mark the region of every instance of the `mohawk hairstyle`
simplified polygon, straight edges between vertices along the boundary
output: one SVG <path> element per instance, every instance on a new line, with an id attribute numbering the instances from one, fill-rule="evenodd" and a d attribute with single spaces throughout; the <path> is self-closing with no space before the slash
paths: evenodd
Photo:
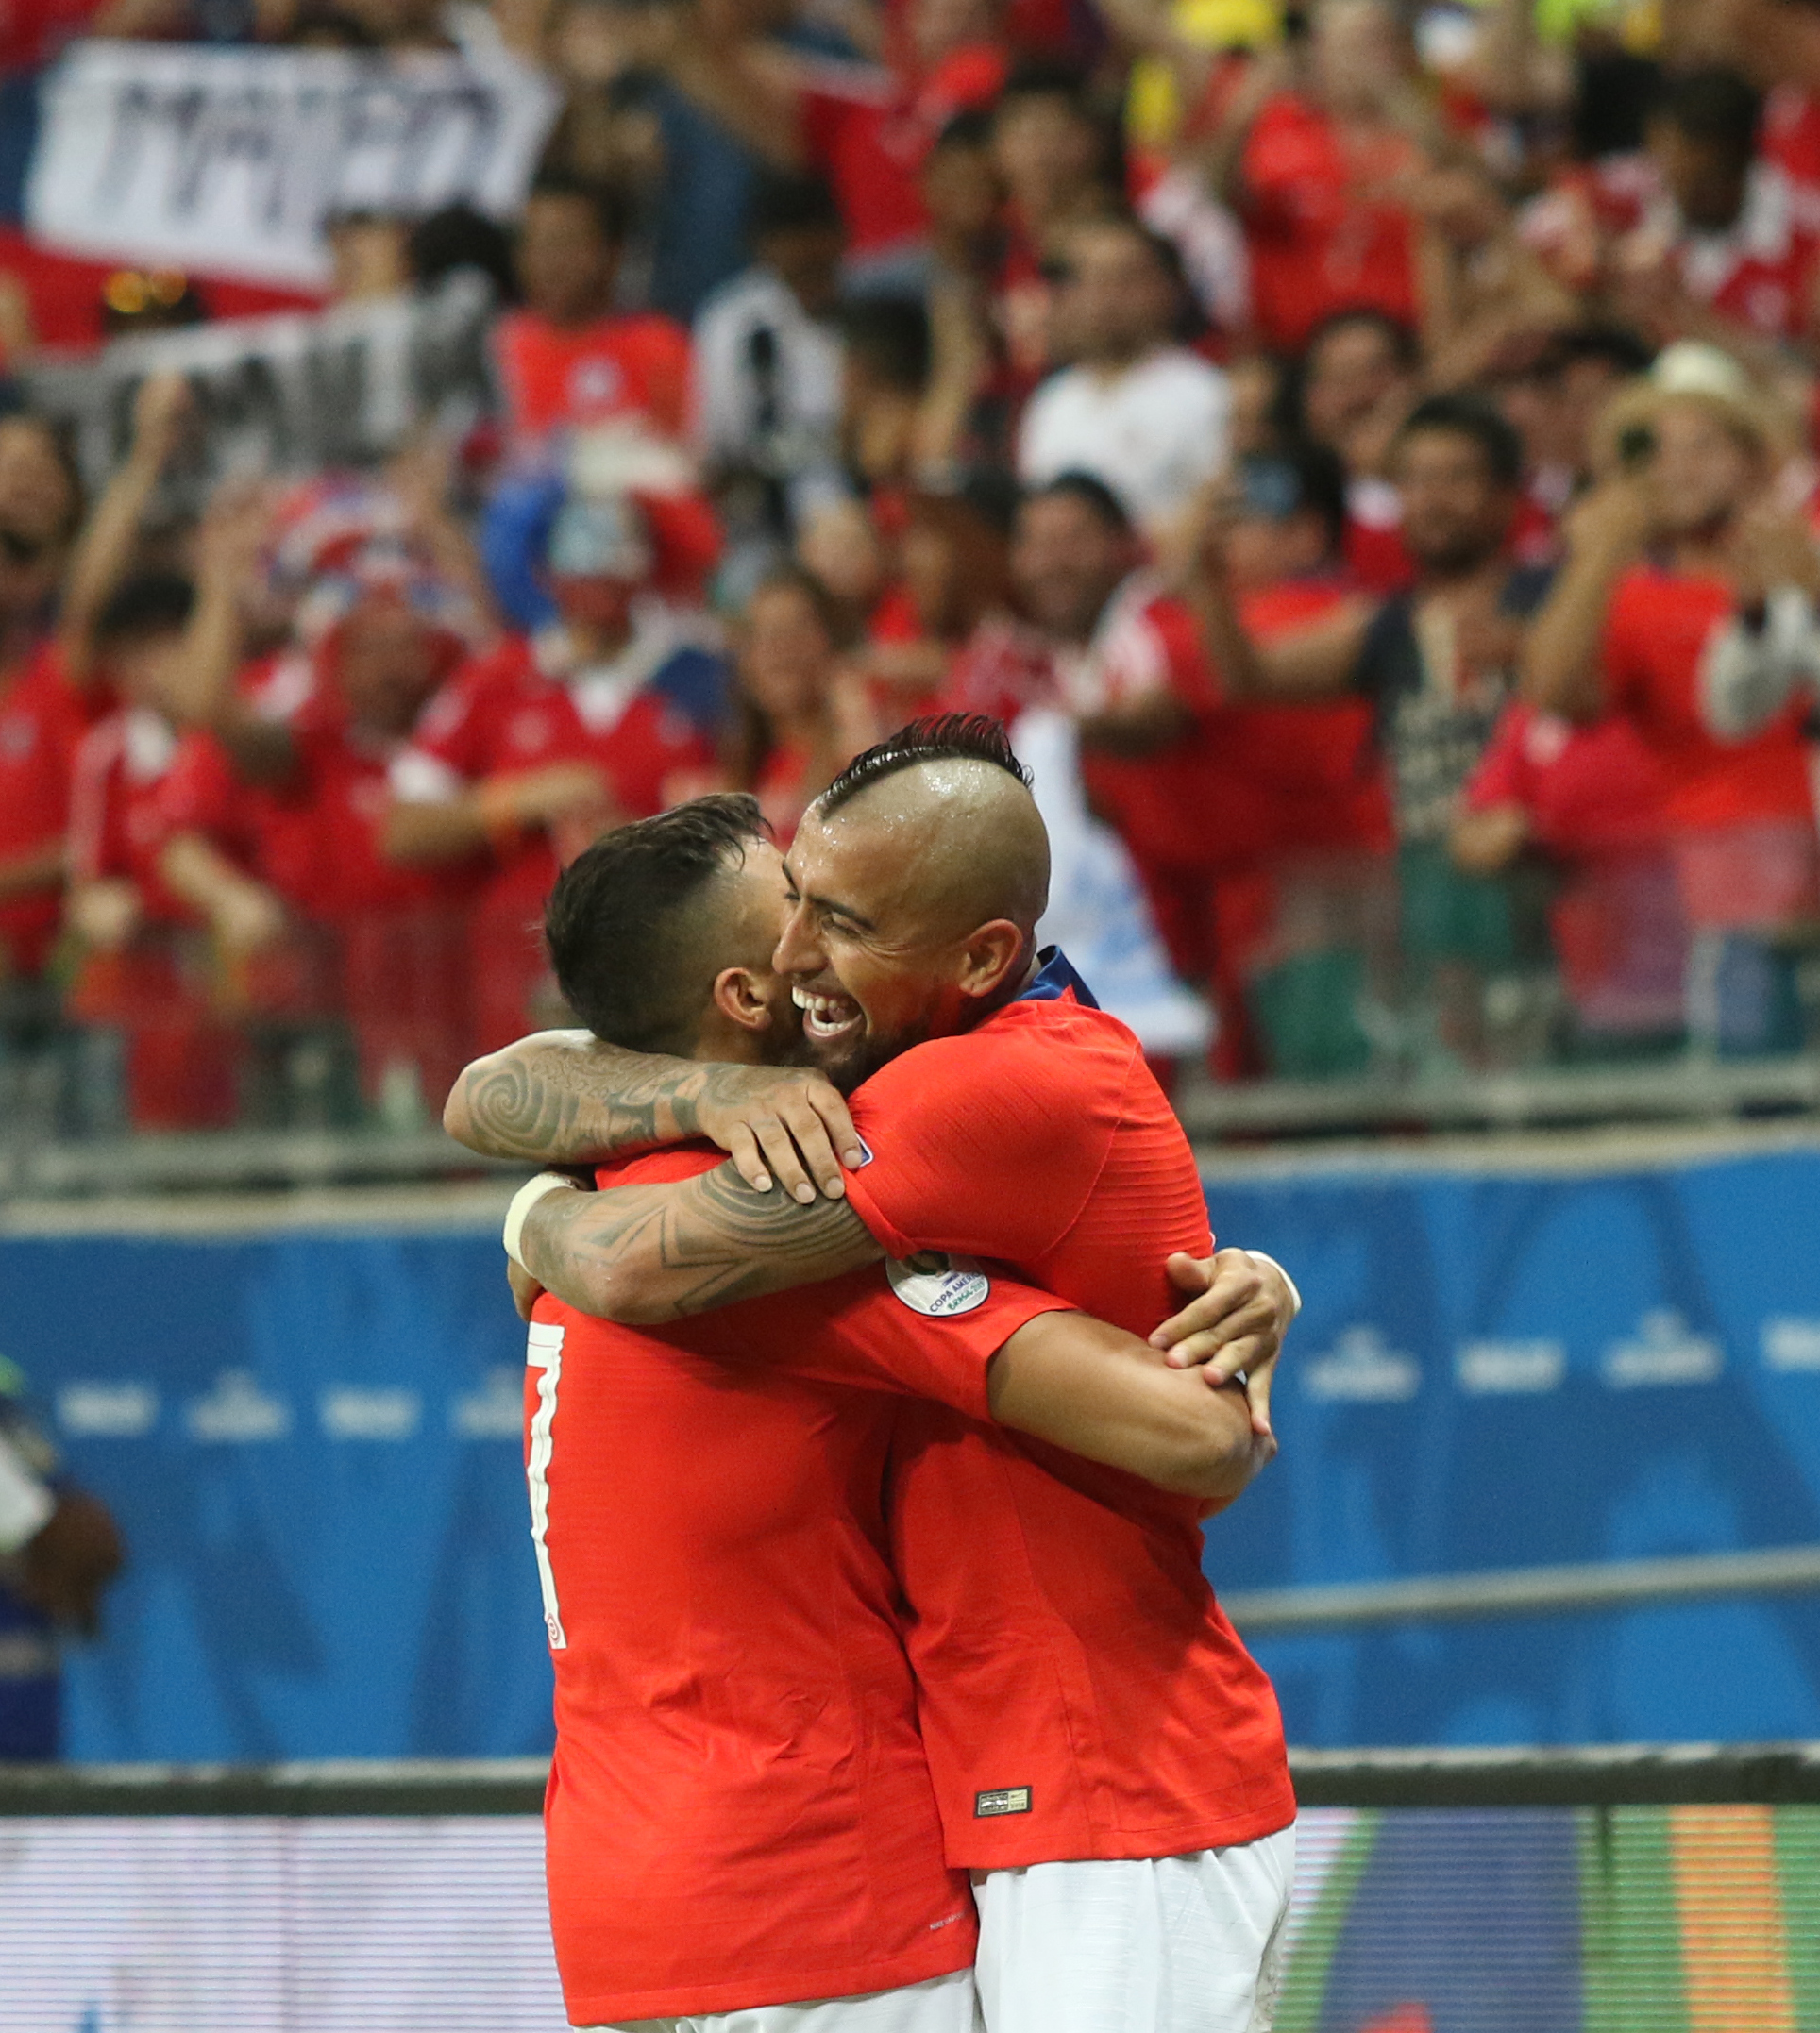
<path id="1" fill-rule="evenodd" d="M 918 718 L 853 760 L 837 775 L 815 803 L 822 815 L 836 812 L 870 785 L 908 768 L 935 761 L 968 760 L 986 763 L 1005 772 L 1028 789 L 1033 781 L 1032 774 L 1016 757 L 1002 721 L 985 714 L 950 714 Z"/>

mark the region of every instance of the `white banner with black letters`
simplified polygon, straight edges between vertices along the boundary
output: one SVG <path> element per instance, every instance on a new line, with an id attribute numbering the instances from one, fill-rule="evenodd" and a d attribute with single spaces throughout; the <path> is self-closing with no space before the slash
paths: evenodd
<path id="1" fill-rule="evenodd" d="M 217 481 L 229 476 L 282 476 L 374 463 L 422 428 L 459 438 L 492 404 L 486 338 L 494 304 L 490 285 L 472 272 L 448 277 L 434 294 L 205 325 L 116 341 L 90 359 L 36 362 L 24 376 L 33 407 L 70 428 L 87 481 L 98 489 L 117 466 L 130 444 L 134 400 L 140 384 L 153 373 L 181 372 L 189 382 L 200 427 L 168 473 L 164 494 L 175 506 L 198 507 Z"/>
<path id="2" fill-rule="evenodd" d="M 544 77 L 502 50 L 379 57 L 320 50 L 222 49 L 113 42 L 77 42 L 42 81 L 41 130 L 26 186 L 25 222 L 34 238 L 75 253 L 308 289 L 326 284 L 330 271 L 320 227 L 326 216 L 359 209 L 418 216 L 462 199 L 500 217 L 520 204 L 558 102 Z"/>

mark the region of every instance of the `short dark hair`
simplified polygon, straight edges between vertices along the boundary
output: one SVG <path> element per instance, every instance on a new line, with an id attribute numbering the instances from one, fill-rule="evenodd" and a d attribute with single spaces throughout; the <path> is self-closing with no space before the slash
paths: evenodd
<path id="1" fill-rule="evenodd" d="M 844 230 L 843 218 L 833 187 L 821 176 L 765 169 L 755 180 L 747 209 L 747 230 L 754 240 L 774 232 L 812 229 Z"/>
<path id="2" fill-rule="evenodd" d="M 1656 358 L 1656 347 L 1633 328 L 1610 323 L 1595 323 L 1563 329 L 1551 335 L 1550 350 L 1558 371 L 1584 361 L 1599 361 L 1626 378 L 1647 372 Z"/>
<path id="3" fill-rule="evenodd" d="M 181 573 L 157 569 L 135 575 L 117 587 L 101 607 L 93 626 L 92 640 L 96 649 L 106 649 L 146 639 L 179 633 L 188 626 L 197 598 L 193 581 Z"/>
<path id="4" fill-rule="evenodd" d="M 1762 95 L 1744 76 L 1726 67 L 1703 66 L 1666 76 L 1651 116 L 1671 124 L 1691 141 L 1719 146 L 1742 165 L 1755 154 L 1763 104 Z"/>
<path id="5" fill-rule="evenodd" d="M 1373 305 L 1353 305 L 1330 312 L 1314 326 L 1304 344 L 1303 358 L 1305 365 L 1323 342 L 1339 331 L 1357 328 L 1373 330 L 1387 341 L 1400 368 L 1411 372 L 1422 363 L 1422 344 L 1416 332 L 1409 324 L 1388 311 Z"/>
<path id="6" fill-rule="evenodd" d="M 1129 512 L 1118 493 L 1098 476 L 1078 468 L 1065 471 L 1050 480 L 1031 489 L 1025 497 L 1026 503 L 1050 498 L 1074 498 L 1086 506 L 1105 527 L 1121 536 L 1131 536 L 1136 529 Z"/>
<path id="7" fill-rule="evenodd" d="M 528 191 L 527 201 L 540 197 L 562 198 L 582 203 L 590 209 L 602 240 L 615 248 L 624 244 L 631 230 L 631 208 L 625 195 L 613 185 L 581 176 L 565 168 L 554 164 L 539 170 Z"/>
<path id="8" fill-rule="evenodd" d="M 918 718 L 849 763 L 816 801 L 816 810 L 823 815 L 837 811 L 872 784 L 906 769 L 930 762 L 952 760 L 982 761 L 1007 773 L 1028 789 L 1033 781 L 1032 774 L 1017 758 L 1003 722 L 986 714 L 949 714 Z"/>
<path id="9" fill-rule="evenodd" d="M 919 298 L 882 295 L 858 298 L 843 307 L 839 319 L 847 351 L 889 389 L 906 394 L 920 394 L 927 385 L 932 366 L 932 336 L 928 311 Z"/>
<path id="10" fill-rule="evenodd" d="M 500 303 L 515 304 L 519 299 L 511 253 L 511 238 L 504 226 L 463 201 L 447 206 L 420 220 L 412 229 L 407 252 L 413 282 L 419 290 L 431 291 L 449 275 L 465 269 L 485 275 Z"/>
<path id="11" fill-rule="evenodd" d="M 755 798 L 741 793 L 715 793 L 615 829 L 584 849 L 559 876 L 545 909 L 545 938 L 562 992 L 579 1019 L 600 1039 L 634 1050 L 685 1052 L 691 1050 L 719 966 L 701 937 L 701 908 L 716 879 L 738 863 L 767 832 Z"/>
<path id="12" fill-rule="evenodd" d="M 1015 62 L 1002 86 L 996 104 L 1000 108 L 1021 98 L 1054 98 L 1067 100 L 1085 119 L 1095 117 L 1090 76 L 1083 67 L 1064 58 L 1030 54 Z"/>
<path id="13" fill-rule="evenodd" d="M 977 151 L 990 148 L 993 137 L 993 123 L 991 110 L 983 107 L 969 107 L 953 114 L 940 129 L 932 146 L 931 154 L 952 148 L 964 148 Z"/>
<path id="14" fill-rule="evenodd" d="M 1486 399 L 1470 394 L 1457 393 L 1429 396 L 1415 407 L 1400 428 L 1395 441 L 1400 446 L 1418 434 L 1448 433 L 1472 439 L 1479 450 L 1492 482 L 1501 488 L 1513 489 L 1521 484 L 1524 468 L 1523 439 L 1508 419 Z"/>

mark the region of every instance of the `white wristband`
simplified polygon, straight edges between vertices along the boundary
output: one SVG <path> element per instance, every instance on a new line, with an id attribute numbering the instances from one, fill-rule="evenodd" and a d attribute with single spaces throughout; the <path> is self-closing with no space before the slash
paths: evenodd
<path id="1" fill-rule="evenodd" d="M 564 1174 L 546 1170 L 538 1174 L 518 1189 L 511 1202 L 505 1218 L 502 1239 L 505 1252 L 513 1262 L 528 1269 L 519 1252 L 524 1224 L 532 1207 L 550 1192 L 561 1189 L 576 1190 L 576 1181 Z"/>
<path id="2" fill-rule="evenodd" d="M 1299 1315 L 1303 1305 L 1302 1297 L 1293 1280 L 1283 1267 L 1267 1253 L 1249 1249 L 1246 1253 L 1255 1265 L 1274 1269 L 1283 1279 L 1289 1289 L 1293 1304 L 1291 1319 Z"/>

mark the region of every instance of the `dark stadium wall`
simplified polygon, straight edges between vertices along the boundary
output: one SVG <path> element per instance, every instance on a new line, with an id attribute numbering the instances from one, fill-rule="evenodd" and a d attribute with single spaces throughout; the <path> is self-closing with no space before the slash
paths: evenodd
<path id="1" fill-rule="evenodd" d="M 319 1228 L 224 1235 L 14 1235 L 0 1237 L 0 1347 L 32 1373 L 71 1470 L 116 1507 L 133 1554 L 100 1644 L 71 1657 L 68 1749 L 96 1759 L 529 1754 L 548 1746 L 548 1675 L 517 1441 L 524 1340 L 505 1301 L 496 1233 L 327 1232 Z M 1275 1397 L 1283 1456 L 1239 1505 L 1209 1526 L 1207 1571 L 1225 1592 L 1820 1543 L 1820 1156 L 1792 1151 L 1629 1169 L 1346 1170 L 1289 1163 L 1209 1180 L 1215 1230 L 1281 1256 L 1307 1297 Z M 1310 1745 L 1820 1738 L 1820 1599 L 1812 1591 L 1580 1613 L 1327 1630 L 1258 1638 L 1295 1741 Z"/>

